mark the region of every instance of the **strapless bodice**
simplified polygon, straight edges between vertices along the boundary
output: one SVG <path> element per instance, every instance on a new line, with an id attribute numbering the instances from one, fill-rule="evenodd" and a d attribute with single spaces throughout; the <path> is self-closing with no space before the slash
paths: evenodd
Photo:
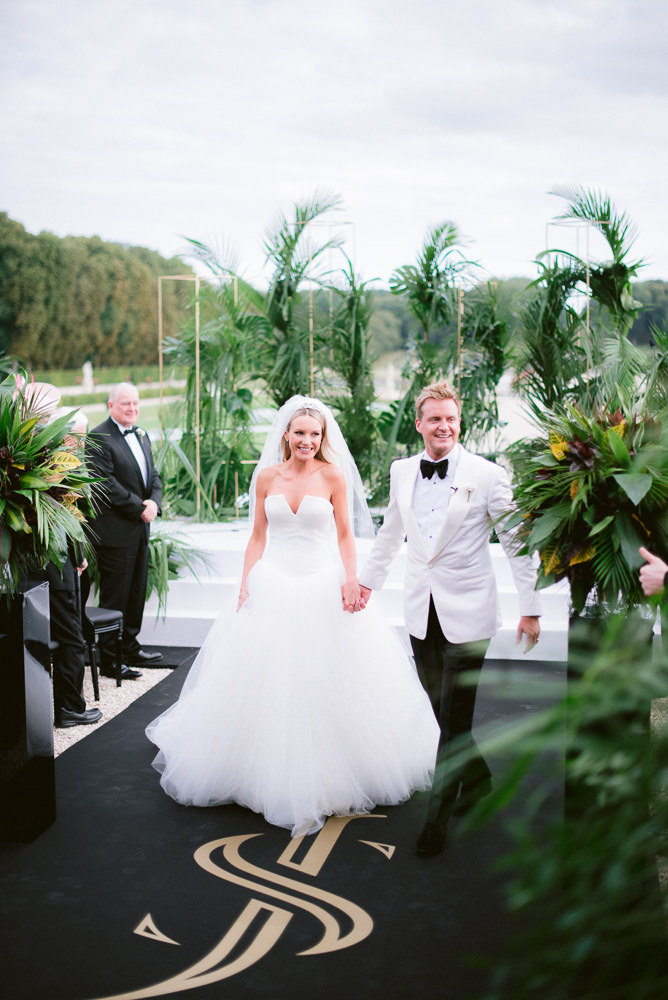
<path id="1" fill-rule="evenodd" d="M 336 555 L 335 545 L 336 539 L 332 505 L 328 499 L 308 494 L 304 496 L 296 512 L 292 510 L 286 498 L 281 494 L 271 494 L 265 498 L 265 508 L 269 529 L 269 544 L 264 557 L 274 564 L 282 566 L 292 572 L 307 572 L 323 568 L 323 561 L 331 561 Z"/>

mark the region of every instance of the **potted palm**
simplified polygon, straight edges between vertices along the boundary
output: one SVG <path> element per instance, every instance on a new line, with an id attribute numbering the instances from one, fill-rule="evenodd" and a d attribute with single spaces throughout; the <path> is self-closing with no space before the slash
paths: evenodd
<path id="1" fill-rule="evenodd" d="M 46 424 L 50 407 L 49 388 L 33 383 L 22 391 L 13 377 L 0 385 L 0 656 L 3 674 L 3 696 L 0 706 L 0 792 L 3 802 L 0 839 L 30 841 L 55 819 L 53 767 L 53 705 L 49 648 L 49 594 L 42 569 L 50 562 L 61 565 L 70 539 L 85 544 L 80 505 L 90 504 L 90 483 L 82 459 L 65 444 L 70 414 Z"/>

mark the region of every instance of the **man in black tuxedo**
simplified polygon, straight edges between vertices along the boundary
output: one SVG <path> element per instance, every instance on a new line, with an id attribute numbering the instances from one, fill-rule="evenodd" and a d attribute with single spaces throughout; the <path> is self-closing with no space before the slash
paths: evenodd
<path id="1" fill-rule="evenodd" d="M 142 674 L 127 664 L 149 664 L 162 658 L 160 653 L 142 650 L 138 641 L 146 596 L 150 524 L 159 513 L 162 495 L 160 479 L 154 464 L 148 434 L 135 424 L 139 414 L 139 398 L 137 388 L 128 382 L 112 386 L 109 395 L 109 418 L 92 430 L 86 448 L 87 462 L 92 472 L 104 479 L 97 491 L 97 513 L 90 525 L 99 570 L 100 606 L 122 611 L 124 616 L 122 679 L 134 679 Z M 114 676 L 112 646 L 102 644 L 102 673 Z"/>

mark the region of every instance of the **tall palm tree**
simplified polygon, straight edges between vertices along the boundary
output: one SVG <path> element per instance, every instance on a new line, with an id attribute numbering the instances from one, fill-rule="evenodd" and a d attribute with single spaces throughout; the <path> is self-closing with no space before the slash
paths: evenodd
<path id="1" fill-rule="evenodd" d="M 415 264 L 405 265 L 395 270 L 390 279 L 390 292 L 405 299 L 408 309 L 416 320 L 423 336 L 414 344 L 403 373 L 409 384 L 404 396 L 391 404 L 379 420 L 379 428 L 386 442 L 384 454 L 379 467 L 379 482 L 384 482 L 398 444 L 410 452 L 416 440 L 412 402 L 423 386 L 446 374 L 449 369 L 449 356 L 434 339 L 434 333 L 446 331 L 452 337 L 457 314 L 459 287 L 470 282 L 477 263 L 466 258 L 461 248 L 463 241 L 455 222 L 445 221 L 428 230 Z"/>
<path id="2" fill-rule="evenodd" d="M 628 257 L 637 236 L 637 229 L 626 213 L 618 213 L 609 196 L 584 187 L 564 187 L 552 192 L 568 200 L 569 205 L 558 218 L 562 220 L 579 219 L 589 224 L 602 234 L 610 249 L 612 255 L 610 260 L 589 266 L 589 279 L 592 295 L 596 302 L 608 310 L 617 329 L 623 333 L 627 333 L 636 317 L 639 304 L 633 300 L 630 282 L 637 274 L 643 263 L 641 259 L 629 262 Z M 572 254 L 573 263 L 579 268 L 582 282 L 586 280 L 587 262 Z"/>
<path id="3" fill-rule="evenodd" d="M 295 204 L 292 220 L 281 212 L 264 238 L 265 258 L 274 267 L 270 284 L 264 299 L 264 316 L 266 320 L 259 343 L 261 370 L 272 399 L 279 405 L 295 393 L 308 394 L 311 390 L 311 375 L 314 362 L 308 310 L 304 308 L 300 287 L 306 279 L 320 285 L 323 279 L 321 264 L 323 256 L 327 251 L 340 245 L 340 238 L 335 236 L 317 243 L 310 239 L 309 227 L 317 220 L 340 205 L 340 196 L 317 191 L 311 200 Z"/>
<path id="4" fill-rule="evenodd" d="M 642 260 L 628 260 L 636 234 L 635 228 L 625 213 L 618 213 L 609 197 L 586 188 L 565 188 L 552 192 L 568 199 L 568 207 L 557 217 L 562 220 L 577 219 L 589 224 L 602 234 L 611 252 L 611 260 L 591 262 L 566 251 L 547 250 L 538 256 L 539 277 L 533 284 L 534 291 L 523 311 L 523 338 L 518 350 L 519 390 L 536 414 L 566 399 L 595 405 L 599 401 L 605 368 L 617 365 L 622 357 L 626 359 L 617 376 L 632 371 L 632 353 L 625 343 L 639 305 L 633 300 L 630 282 L 642 265 Z M 584 308 L 576 305 L 575 293 L 588 296 Z"/>
<path id="5" fill-rule="evenodd" d="M 418 322 L 422 330 L 424 343 L 428 341 L 430 332 L 435 326 L 442 326 L 448 323 L 456 313 L 456 281 L 469 275 L 474 263 L 465 258 L 460 247 L 462 240 L 456 225 L 450 221 L 446 221 L 429 229 L 415 264 L 402 266 L 393 273 L 390 279 L 391 293 L 405 297 L 409 310 Z"/>
<path id="6" fill-rule="evenodd" d="M 349 258 L 344 254 L 348 266 L 342 272 L 345 282 L 344 288 L 334 287 L 333 291 L 339 299 L 333 318 L 330 344 L 330 365 L 340 381 L 340 389 L 328 394 L 328 401 L 338 410 L 342 431 L 363 478 L 367 478 L 374 465 L 375 420 L 371 408 L 375 398 L 375 391 L 368 331 L 372 310 L 372 302 L 368 282 L 360 281 Z"/>

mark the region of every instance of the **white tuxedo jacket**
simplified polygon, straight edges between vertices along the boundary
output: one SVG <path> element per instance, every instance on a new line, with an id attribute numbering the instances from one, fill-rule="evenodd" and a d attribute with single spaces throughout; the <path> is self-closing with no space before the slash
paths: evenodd
<path id="1" fill-rule="evenodd" d="M 536 574 L 530 556 L 514 556 L 516 545 L 510 533 L 504 533 L 499 522 L 512 506 L 512 491 L 505 470 L 461 447 L 453 485 L 455 489 L 440 531 L 431 549 L 423 537 L 412 508 L 413 494 L 420 461 L 420 455 L 394 462 L 390 471 L 390 499 L 383 525 L 377 534 L 368 559 L 359 577 L 361 584 L 373 590 L 382 587 L 393 559 L 406 537 L 407 541 L 407 563 L 404 596 L 406 626 L 410 634 L 419 639 L 425 638 L 431 594 L 443 633 L 448 640 L 459 643 L 491 638 L 500 624 L 495 576 L 491 558 L 489 541 L 492 526 L 496 527 L 501 543 L 509 557 L 520 600 L 520 615 L 540 615 L 540 598 L 535 590 Z"/>

